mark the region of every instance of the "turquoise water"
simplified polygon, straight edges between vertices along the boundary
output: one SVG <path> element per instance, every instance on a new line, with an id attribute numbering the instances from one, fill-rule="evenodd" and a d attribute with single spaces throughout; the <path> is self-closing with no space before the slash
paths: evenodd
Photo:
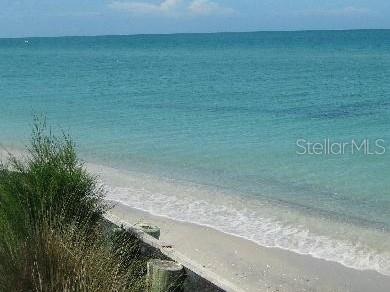
<path id="1" fill-rule="evenodd" d="M 69 131 L 76 140 L 84 160 L 113 168 L 192 184 L 189 194 L 208 187 L 224 194 L 215 206 L 227 211 L 234 208 L 230 227 L 218 225 L 206 203 L 202 207 L 202 222 L 191 217 L 179 218 L 212 226 L 253 240 L 261 244 L 285 248 L 326 258 L 318 253 L 323 241 L 342 242 L 353 245 L 358 250 L 343 264 L 390 273 L 390 211 L 390 30 L 363 31 L 272 32 L 213 34 L 5 39 L 0 39 L 0 141 L 3 146 L 20 148 L 28 140 L 33 113 L 44 113 L 52 125 Z M 276 216 L 274 223 L 315 234 L 318 241 L 303 246 L 292 246 L 288 236 L 282 238 L 280 234 L 268 233 L 267 242 L 254 230 L 238 230 L 233 224 L 248 210 L 255 215 L 265 204 L 270 208 L 287 208 L 289 216 Z M 347 154 L 341 155 L 297 155 L 297 138 L 315 142 L 330 139 L 335 142 L 345 142 L 381 139 L 387 151 L 382 155 Z M 157 214 L 181 217 L 167 208 L 158 210 L 157 205 L 150 208 Z M 202 196 L 202 203 L 214 200 L 214 191 Z M 122 191 L 121 200 L 132 206 L 132 192 L 128 191 L 126 201 Z M 362 230 L 370 233 L 369 239 L 353 237 Z M 329 258 L 336 261 L 340 256 L 338 249 Z M 244 200 L 243 205 L 233 200 Z M 364 249 L 364 262 L 360 257 Z M 355 228 L 360 231 L 346 232 Z"/>

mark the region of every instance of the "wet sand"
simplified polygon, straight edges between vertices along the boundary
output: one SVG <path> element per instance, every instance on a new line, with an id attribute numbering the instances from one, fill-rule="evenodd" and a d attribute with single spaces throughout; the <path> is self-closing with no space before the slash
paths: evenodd
<path id="1" fill-rule="evenodd" d="M 161 228 L 161 240 L 171 244 L 176 250 L 200 264 L 206 268 L 239 287 L 244 291 L 284 291 L 299 292 L 303 291 L 378 292 L 390 291 L 390 278 L 373 271 L 360 271 L 346 267 L 340 264 L 290 252 L 283 249 L 262 247 L 248 240 L 221 232 L 208 227 L 177 221 L 164 217 L 154 216 L 150 214 L 124 205 L 116 202 L 114 207 L 110 212 L 121 219 L 132 224 L 142 221 L 157 225 Z"/>

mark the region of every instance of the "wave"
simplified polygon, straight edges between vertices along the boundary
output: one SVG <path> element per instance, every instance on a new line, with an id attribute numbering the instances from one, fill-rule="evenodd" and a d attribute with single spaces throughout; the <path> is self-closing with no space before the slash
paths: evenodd
<path id="1" fill-rule="evenodd" d="M 373 270 L 390 277 L 390 246 L 386 246 L 390 235 L 343 223 L 332 222 L 299 214 L 293 210 L 244 196 L 233 196 L 207 186 L 184 182 L 136 173 L 125 173 L 115 169 L 94 166 L 93 172 L 98 173 L 102 179 L 107 191 L 107 198 L 133 208 L 145 211 L 153 215 L 166 217 L 179 221 L 210 227 L 219 231 L 243 238 L 265 247 L 278 248 L 330 261 L 337 262 L 350 268 L 361 270 Z"/>

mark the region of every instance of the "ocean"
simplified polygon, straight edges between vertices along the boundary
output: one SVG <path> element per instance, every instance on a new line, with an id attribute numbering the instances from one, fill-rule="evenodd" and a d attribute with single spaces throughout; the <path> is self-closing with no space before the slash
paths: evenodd
<path id="1" fill-rule="evenodd" d="M 109 198 L 154 214 L 204 225 L 251 240 L 263 246 L 277 247 L 341 263 L 352 268 L 374 270 L 390 276 L 390 30 L 358 30 L 354 31 L 315 31 L 117 36 L 0 39 L 0 145 L 8 149 L 21 149 L 28 141 L 34 114 L 45 115 L 52 128 L 65 130 L 73 136 L 82 159 L 104 170 L 102 176 Z"/>

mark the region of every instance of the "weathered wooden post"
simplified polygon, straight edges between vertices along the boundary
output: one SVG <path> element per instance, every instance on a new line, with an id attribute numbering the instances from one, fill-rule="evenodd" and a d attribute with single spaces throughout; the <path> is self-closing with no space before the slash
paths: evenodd
<path id="1" fill-rule="evenodd" d="M 147 283 L 149 292 L 176 292 L 183 291 L 183 286 L 185 275 L 184 269 L 182 265 L 177 263 L 173 261 L 162 260 L 158 259 L 153 259 L 147 262 Z"/>
<path id="2" fill-rule="evenodd" d="M 137 223 L 134 227 L 157 239 L 159 239 L 160 235 L 160 228 L 147 223 Z"/>

